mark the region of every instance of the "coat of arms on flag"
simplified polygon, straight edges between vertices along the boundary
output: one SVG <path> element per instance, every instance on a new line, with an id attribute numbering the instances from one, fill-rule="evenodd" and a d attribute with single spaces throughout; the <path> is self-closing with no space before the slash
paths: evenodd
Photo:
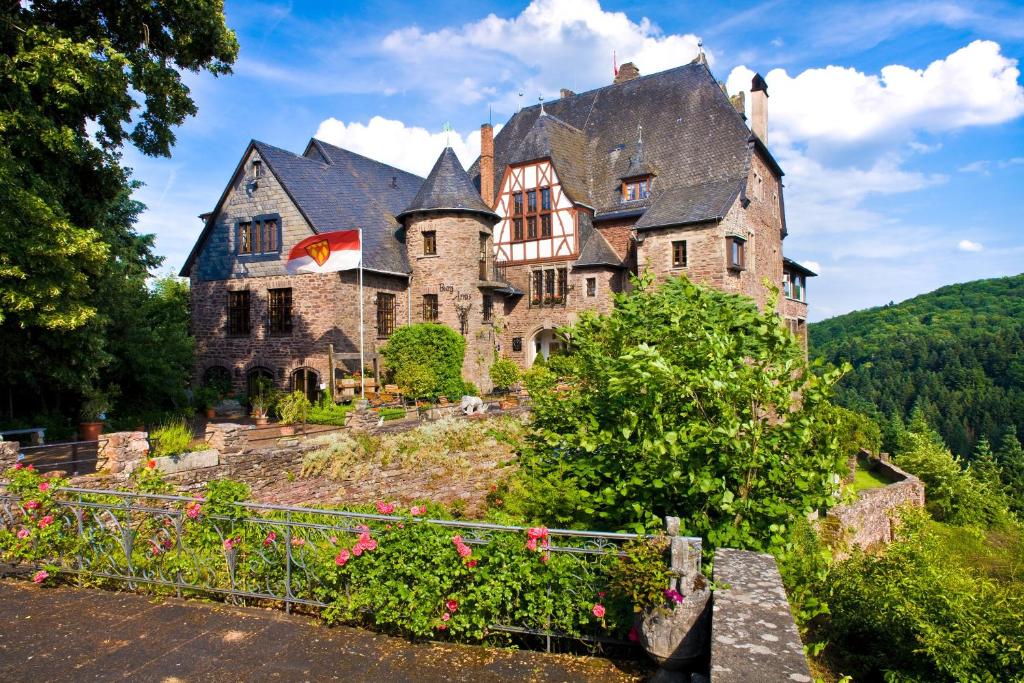
<path id="1" fill-rule="evenodd" d="M 355 269 L 360 266 L 361 254 L 360 232 L 358 229 L 327 232 L 311 236 L 301 241 L 291 249 L 286 265 L 287 272 L 291 275 L 306 273 L 324 273 Z"/>

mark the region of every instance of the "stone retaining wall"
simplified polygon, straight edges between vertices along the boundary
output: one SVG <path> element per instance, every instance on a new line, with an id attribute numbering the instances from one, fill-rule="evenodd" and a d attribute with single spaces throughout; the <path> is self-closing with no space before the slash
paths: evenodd
<path id="1" fill-rule="evenodd" d="M 887 486 L 859 491 L 857 501 L 849 505 L 836 506 L 829 511 L 827 516 L 837 522 L 844 533 L 844 539 L 852 546 L 863 548 L 891 542 L 893 537 L 892 518 L 898 508 L 907 505 L 923 507 L 925 500 L 924 484 L 918 478 L 885 461 L 872 459 L 866 465 L 883 477 L 893 482 Z"/>
<path id="2" fill-rule="evenodd" d="M 711 683 L 759 683 L 769 681 L 808 683 L 812 681 L 799 633 L 792 616 L 781 578 L 775 560 L 771 555 L 731 549 L 718 549 L 714 557 L 713 580 L 718 587 L 713 594 L 710 671 Z"/>
<path id="3" fill-rule="evenodd" d="M 20 446 L 19 442 L 13 441 L 0 441 L 0 471 L 3 471 L 13 466 L 16 461 Z"/>
<path id="4" fill-rule="evenodd" d="M 114 474 L 122 473 L 128 467 L 133 466 L 140 460 L 148 458 L 149 450 L 148 433 L 139 431 L 137 432 L 118 432 L 106 434 L 102 434 L 99 438 L 96 467 L 97 471 L 104 470 Z"/>

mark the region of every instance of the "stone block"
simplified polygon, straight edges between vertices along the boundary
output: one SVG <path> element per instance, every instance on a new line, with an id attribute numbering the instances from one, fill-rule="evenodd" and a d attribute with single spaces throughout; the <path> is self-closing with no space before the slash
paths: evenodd
<path id="1" fill-rule="evenodd" d="M 163 474 L 168 475 L 216 466 L 219 464 L 219 452 L 214 449 L 185 453 L 177 455 L 155 458 L 156 466 Z M 137 468 L 146 465 L 140 460 L 125 464 L 123 472 L 128 475 Z"/>

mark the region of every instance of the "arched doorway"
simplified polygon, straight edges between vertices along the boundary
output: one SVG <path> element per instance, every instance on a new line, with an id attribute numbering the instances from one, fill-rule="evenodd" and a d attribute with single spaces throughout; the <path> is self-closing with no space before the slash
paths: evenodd
<path id="1" fill-rule="evenodd" d="M 307 368 L 299 368 L 292 373 L 291 378 L 291 391 L 302 391 L 311 403 L 316 403 L 319 399 L 321 390 L 320 385 L 319 374 L 314 370 Z"/>
<path id="2" fill-rule="evenodd" d="M 273 373 L 268 369 L 264 367 L 254 367 L 247 372 L 246 379 L 246 393 L 247 397 L 252 396 L 256 391 L 259 383 L 263 383 L 267 386 L 272 388 L 274 386 Z"/>
<path id="3" fill-rule="evenodd" d="M 232 383 L 230 371 L 226 366 L 215 365 L 207 368 L 204 373 L 203 378 L 203 386 L 212 389 L 216 392 L 218 399 L 222 399 L 232 393 Z"/>
<path id="4" fill-rule="evenodd" d="M 533 337 L 527 351 L 528 353 L 528 365 L 532 365 L 536 361 L 538 357 L 543 357 L 546 361 L 551 355 L 560 353 L 565 350 L 565 339 L 553 329 L 544 329 L 538 331 Z"/>

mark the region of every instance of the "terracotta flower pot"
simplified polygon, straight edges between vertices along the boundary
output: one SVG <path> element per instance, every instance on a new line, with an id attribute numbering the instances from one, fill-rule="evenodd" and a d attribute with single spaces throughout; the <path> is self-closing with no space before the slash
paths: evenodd
<path id="1" fill-rule="evenodd" d="M 205 408 L 205 417 L 208 419 L 214 419 L 216 416 L 216 411 L 213 407 Z"/>
<path id="2" fill-rule="evenodd" d="M 82 441 L 97 441 L 102 431 L 103 426 L 103 422 L 84 422 L 79 424 L 79 439 Z"/>
<path id="3" fill-rule="evenodd" d="M 295 425 L 280 425 L 280 432 L 282 436 L 291 436 L 295 434 Z"/>
<path id="4" fill-rule="evenodd" d="M 268 424 L 269 418 L 265 415 L 261 416 L 254 416 L 255 424 L 258 426 L 264 426 Z"/>

